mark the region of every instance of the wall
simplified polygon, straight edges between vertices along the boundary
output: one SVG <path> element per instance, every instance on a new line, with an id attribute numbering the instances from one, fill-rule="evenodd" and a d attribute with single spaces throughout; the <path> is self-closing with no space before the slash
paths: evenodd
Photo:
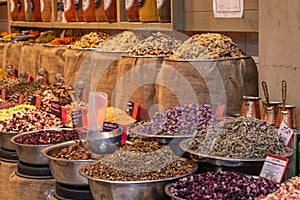
<path id="1" fill-rule="evenodd" d="M 7 12 L 7 6 L 4 4 L 0 4 L 0 32 L 8 31 L 8 27 Z"/>
<path id="2" fill-rule="evenodd" d="M 300 127 L 300 95 L 299 97 L 300 89 L 300 38 L 299 40 L 300 32 L 300 1 L 290 0 L 271 0 L 273 1 L 259 0 L 259 14 L 260 18 L 259 29 L 259 81 L 266 81 L 269 87 L 270 99 L 280 101 L 281 99 L 281 80 L 287 80 L 287 103 L 292 104 L 297 106 L 297 118 L 298 127 Z"/>

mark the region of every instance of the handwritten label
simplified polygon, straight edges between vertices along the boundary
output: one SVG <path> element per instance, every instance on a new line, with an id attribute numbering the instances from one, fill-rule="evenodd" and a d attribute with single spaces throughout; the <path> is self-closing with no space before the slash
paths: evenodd
<path id="1" fill-rule="evenodd" d="M 135 119 L 137 118 L 138 111 L 139 105 L 138 103 L 134 103 L 130 101 L 131 102 L 128 102 L 126 110 L 127 115 L 128 115 Z"/>
<path id="2" fill-rule="evenodd" d="M 286 168 L 288 164 L 289 159 L 271 154 L 268 154 L 265 160 L 264 164 L 260 173 L 260 176 L 273 181 L 279 183 L 281 182 L 285 172 Z"/>
<path id="3" fill-rule="evenodd" d="M 223 118 L 224 111 L 225 109 L 225 105 L 223 104 L 218 104 L 216 110 L 216 117 L 220 120 L 224 119 Z"/>
<path id="4" fill-rule="evenodd" d="M 293 130 L 283 121 L 282 122 L 278 131 L 278 134 L 282 137 L 283 137 L 285 141 L 285 145 L 288 146 L 292 140 L 292 138 L 294 134 Z"/>

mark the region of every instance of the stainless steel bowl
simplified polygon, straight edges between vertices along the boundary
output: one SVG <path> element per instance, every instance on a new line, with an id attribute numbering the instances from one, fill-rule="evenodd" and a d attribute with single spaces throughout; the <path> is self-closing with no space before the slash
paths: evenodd
<path id="1" fill-rule="evenodd" d="M 41 154 L 48 159 L 52 175 L 56 180 L 58 182 L 64 184 L 78 186 L 84 186 L 88 185 L 88 180 L 84 177 L 79 174 L 79 171 L 82 166 L 88 163 L 95 162 L 95 160 L 72 160 L 60 159 L 50 156 L 54 153 L 56 153 L 59 151 L 63 148 L 73 145 L 76 141 L 70 141 L 58 144 L 47 147 L 41 150 Z"/>
<path id="2" fill-rule="evenodd" d="M 142 181 L 110 181 L 101 179 L 97 179 L 89 176 L 85 174 L 85 169 L 91 164 L 85 164 L 80 170 L 80 174 L 88 179 L 89 184 L 92 195 L 95 200 L 112 200 L 110 199 L 119 200 L 136 200 L 145 199 L 150 200 L 169 199 L 164 190 L 165 185 L 169 183 L 177 180 L 182 177 L 186 176 L 195 172 L 198 167 L 196 167 L 190 173 L 172 178 L 156 180 Z"/>
<path id="3" fill-rule="evenodd" d="M 37 133 L 41 131 L 31 131 L 33 132 L 29 132 L 18 134 L 12 137 L 10 141 L 13 144 L 16 146 L 16 150 L 18 158 L 22 162 L 34 165 L 48 165 L 48 159 L 44 157 L 41 153 L 41 150 L 46 147 L 51 145 L 52 144 L 43 145 L 39 145 L 21 144 L 15 141 L 17 140 L 17 139 L 24 136 L 32 134 L 39 134 Z"/>
<path id="4" fill-rule="evenodd" d="M 11 139 L 12 137 L 17 135 L 21 133 L 13 132 L 8 132 L 10 133 L 4 132 L 0 132 L 0 147 L 4 149 L 12 151 L 16 151 L 16 145 L 11 142 Z"/>

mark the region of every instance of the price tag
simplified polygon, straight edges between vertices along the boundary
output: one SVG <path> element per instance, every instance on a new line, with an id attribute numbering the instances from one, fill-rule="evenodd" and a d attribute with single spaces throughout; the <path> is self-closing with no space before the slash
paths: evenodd
<path id="1" fill-rule="evenodd" d="M 36 108 L 40 109 L 41 105 L 41 98 L 40 97 L 36 97 L 36 101 L 35 104 Z"/>
<path id="2" fill-rule="evenodd" d="M 103 131 L 108 132 L 109 132 L 115 129 L 119 128 L 119 125 L 115 123 L 108 122 L 104 122 L 103 125 Z"/>
<path id="3" fill-rule="evenodd" d="M 19 93 L 15 93 L 13 96 L 13 102 L 20 104 L 24 103 L 23 102 L 24 95 L 23 97 L 23 95 Z"/>
<path id="4" fill-rule="evenodd" d="M 273 181 L 279 183 L 281 182 L 285 172 L 286 168 L 288 164 L 289 159 L 271 154 L 268 154 L 265 160 L 264 164 L 260 173 L 260 177 L 264 177 L 265 178 Z"/>
<path id="5" fill-rule="evenodd" d="M 283 120 L 278 131 L 278 134 L 282 137 L 283 137 L 285 141 L 285 145 L 288 146 L 292 140 L 294 133 L 294 132 Z"/>
<path id="6" fill-rule="evenodd" d="M 138 103 L 134 103 L 130 101 L 131 102 L 128 102 L 126 110 L 127 115 L 128 115 L 135 119 L 137 118 L 138 111 L 139 105 Z"/>
<path id="7" fill-rule="evenodd" d="M 86 125 L 83 124 L 88 120 L 83 118 L 86 116 L 86 113 L 84 117 L 84 110 L 78 109 L 80 110 L 76 110 L 72 112 L 72 118 L 73 128 L 77 128 L 76 129 L 81 131 L 82 133 L 83 131 L 83 129 Z"/>
<path id="8" fill-rule="evenodd" d="M 29 74 L 27 76 L 27 82 L 34 82 L 34 78 Z"/>
<path id="9" fill-rule="evenodd" d="M 224 119 L 223 118 L 224 111 L 225 109 L 225 105 L 223 104 L 218 104 L 216 110 L 216 117 L 220 120 Z"/>
<path id="10" fill-rule="evenodd" d="M 1 89 L 1 96 L 2 100 L 6 100 L 6 90 L 5 89 Z"/>
<path id="11" fill-rule="evenodd" d="M 51 103 L 51 113 L 55 115 L 56 116 L 61 119 L 61 115 L 62 117 L 61 112 L 61 106 L 55 103 Z"/>

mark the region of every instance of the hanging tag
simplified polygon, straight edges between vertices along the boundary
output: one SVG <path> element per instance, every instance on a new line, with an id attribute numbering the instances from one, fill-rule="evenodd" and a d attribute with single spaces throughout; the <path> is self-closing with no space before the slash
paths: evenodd
<path id="1" fill-rule="evenodd" d="M 260 173 L 260 176 L 278 183 L 281 183 L 283 177 L 287 166 L 288 164 L 289 159 L 271 154 L 268 154 L 265 160 L 264 164 Z"/>
<path id="2" fill-rule="evenodd" d="M 225 107 L 225 105 L 223 104 L 218 104 L 216 110 L 216 117 L 220 120 L 224 119 L 223 118 Z"/>
<path id="3" fill-rule="evenodd" d="M 284 138 L 285 142 L 285 145 L 288 146 L 289 146 L 289 145 L 292 140 L 294 133 L 294 131 L 283 121 L 282 121 L 279 129 L 278 132 L 279 135 Z"/>

